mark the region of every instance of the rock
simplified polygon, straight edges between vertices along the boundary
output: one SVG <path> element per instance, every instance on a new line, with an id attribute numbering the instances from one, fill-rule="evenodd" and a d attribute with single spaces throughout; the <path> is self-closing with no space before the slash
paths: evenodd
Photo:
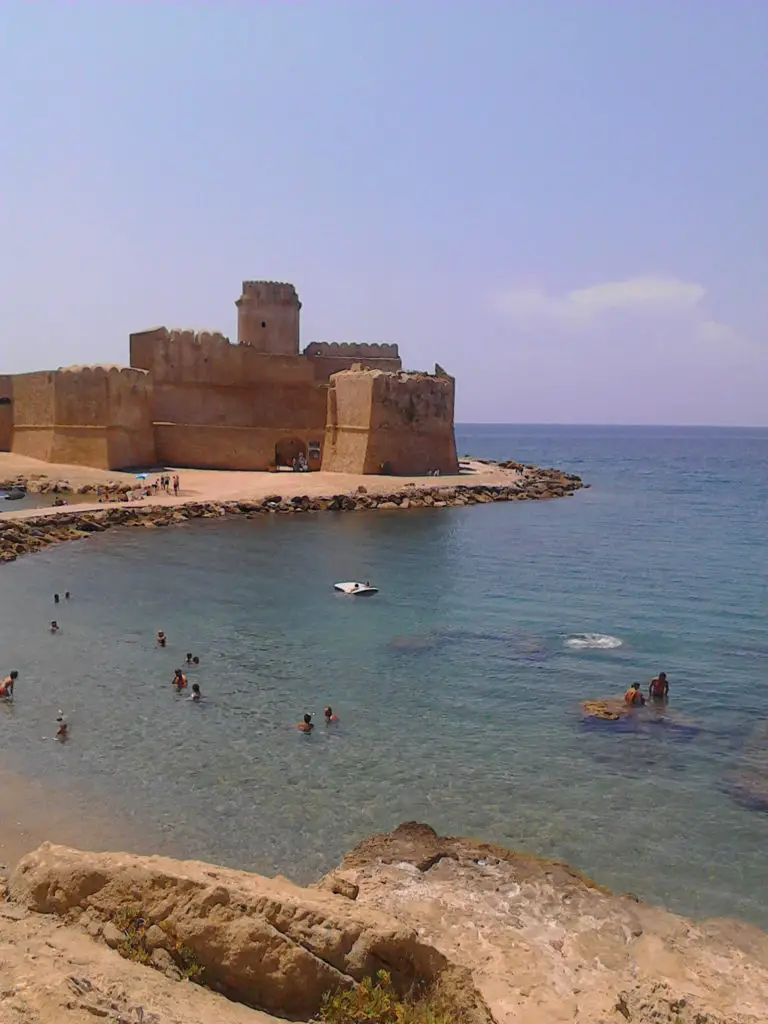
<path id="1" fill-rule="evenodd" d="M 326 890 L 352 900 L 356 900 L 359 892 L 359 887 L 355 884 L 341 877 L 331 874 L 323 878 L 315 887 Z"/>
<path id="2" fill-rule="evenodd" d="M 363 485 L 359 485 L 357 488 L 357 493 L 360 494 L 366 494 L 368 493 L 368 489 Z"/>
<path id="3" fill-rule="evenodd" d="M 149 963 L 154 968 L 162 972 L 168 977 L 180 981 L 183 976 L 177 965 L 168 951 L 162 948 L 158 947 L 151 954 Z"/>
<path id="4" fill-rule="evenodd" d="M 326 992 L 348 987 L 386 967 L 398 992 L 405 993 L 415 984 L 432 983 L 446 965 L 446 959 L 420 940 L 415 932 L 379 910 L 359 909 L 357 903 L 320 890 L 305 890 L 281 878 L 272 879 L 196 862 L 118 854 L 83 853 L 47 843 L 18 862 L 9 886 L 12 900 L 39 913 L 77 919 L 87 910 L 105 921 L 104 940 L 118 944 L 123 936 L 110 921 L 123 908 L 132 906 L 145 921 L 163 925 L 176 941 L 188 947 L 205 974 L 206 983 L 234 1000 L 294 1019 L 306 1019 L 317 1013 Z"/>
<path id="5" fill-rule="evenodd" d="M 147 930 L 144 936 L 144 943 L 147 949 L 152 952 L 158 949 L 168 950 L 171 944 L 169 937 L 165 931 L 157 925 L 152 924 Z"/>
<path id="6" fill-rule="evenodd" d="M 413 927 L 453 964 L 467 972 L 471 992 L 479 992 L 500 1023 L 609 1024 L 763 1024 L 768 1003 L 768 934 L 744 923 L 726 920 L 695 922 L 603 889 L 563 863 L 469 839 L 439 836 L 431 827 L 413 822 L 360 843 L 332 874 L 360 886 L 356 905 L 384 908 Z"/>
<path id="7" fill-rule="evenodd" d="M 112 921 L 107 921 L 104 925 L 101 932 L 104 942 L 111 948 L 116 949 L 125 939 L 125 933 L 120 930 Z M 91 925 L 94 923 L 91 920 Z"/>
<path id="8" fill-rule="evenodd" d="M 382 501 L 384 502 L 379 502 L 377 508 L 380 509 L 396 509 L 400 507 L 394 502 L 392 501 Z"/>

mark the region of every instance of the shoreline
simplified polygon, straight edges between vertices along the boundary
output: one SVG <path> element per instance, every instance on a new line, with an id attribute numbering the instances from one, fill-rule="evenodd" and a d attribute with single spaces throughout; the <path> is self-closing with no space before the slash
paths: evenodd
<path id="1" fill-rule="evenodd" d="M 81 539 L 116 526 L 164 527 L 199 518 L 252 518 L 276 514 L 308 514 L 325 511 L 400 511 L 416 509 L 459 507 L 505 501 L 546 500 L 568 497 L 586 486 L 579 476 L 556 469 L 472 460 L 460 477 L 400 479 L 380 476 L 349 477 L 343 474 L 316 473 L 238 474 L 182 470 L 185 485 L 177 498 L 163 492 L 130 502 L 125 500 L 0 511 L 0 564 L 64 541 Z M 58 493 L 82 492 L 83 483 L 74 489 L 67 479 L 46 487 L 46 491 L 58 486 Z M 99 470 L 90 473 L 92 486 L 106 486 L 94 482 Z M 334 483 L 347 484 L 348 489 L 332 488 Z M 39 491 L 40 474 L 35 481 Z M 124 480 L 117 485 L 129 486 Z"/>

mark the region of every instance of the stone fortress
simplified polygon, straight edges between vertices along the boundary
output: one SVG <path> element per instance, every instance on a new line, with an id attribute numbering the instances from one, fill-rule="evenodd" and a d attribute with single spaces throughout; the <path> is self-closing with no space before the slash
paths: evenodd
<path id="1" fill-rule="evenodd" d="M 442 475 L 458 472 L 454 432 L 454 380 L 437 365 L 434 374 L 403 372 L 397 344 L 312 343 L 300 352 L 300 302 L 293 284 L 247 280 L 237 301 L 238 341 L 234 344 L 222 334 L 161 327 L 130 334 L 130 366 L 78 366 L 0 377 L 0 449 L 50 462 L 116 469 L 164 466 L 261 471 L 290 465 L 303 454 L 310 469 L 363 474 L 421 475 L 438 469 Z"/>

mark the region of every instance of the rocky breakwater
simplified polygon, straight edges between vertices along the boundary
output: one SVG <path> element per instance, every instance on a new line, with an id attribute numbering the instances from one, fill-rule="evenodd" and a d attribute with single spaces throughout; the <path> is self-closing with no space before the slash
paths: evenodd
<path id="1" fill-rule="evenodd" d="M 580 477 L 554 469 L 519 467 L 507 482 L 496 484 L 465 484 L 445 487 L 437 482 L 429 487 L 410 485 L 382 493 L 370 491 L 362 484 L 355 492 L 325 496 L 295 495 L 289 498 L 277 493 L 258 500 L 204 502 L 189 501 L 158 504 L 113 503 L 97 510 L 79 511 L 75 508 L 31 516 L 14 516 L 10 514 L 0 517 L 0 563 L 12 561 L 21 555 L 40 550 L 52 544 L 84 538 L 116 526 L 158 528 L 178 524 L 192 519 L 240 516 L 250 518 L 275 514 L 305 514 L 327 511 L 345 512 L 381 510 L 439 509 L 500 502 L 553 499 L 570 496 L 585 485 Z M 515 468 L 518 464 L 504 463 L 503 468 Z"/>

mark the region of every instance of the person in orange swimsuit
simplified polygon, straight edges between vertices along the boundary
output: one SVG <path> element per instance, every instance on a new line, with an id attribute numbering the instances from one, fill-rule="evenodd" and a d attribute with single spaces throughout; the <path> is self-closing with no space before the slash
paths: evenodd
<path id="1" fill-rule="evenodd" d="M 326 724 L 334 723 L 338 721 L 338 717 L 333 711 L 330 705 L 324 709 L 324 716 Z"/>
<path id="2" fill-rule="evenodd" d="M 172 685 L 176 688 L 177 692 L 181 692 L 187 685 L 187 678 L 183 673 L 181 668 L 175 669 Z"/>
<path id="3" fill-rule="evenodd" d="M 624 695 L 624 701 L 627 705 L 634 706 L 641 706 L 645 704 L 645 699 L 643 695 L 640 691 L 640 685 L 638 682 L 634 682 L 627 690 Z"/>
<path id="4" fill-rule="evenodd" d="M 311 720 L 312 718 L 311 714 L 304 714 L 302 722 L 297 723 L 297 728 L 304 733 L 310 733 L 314 727 Z"/>

